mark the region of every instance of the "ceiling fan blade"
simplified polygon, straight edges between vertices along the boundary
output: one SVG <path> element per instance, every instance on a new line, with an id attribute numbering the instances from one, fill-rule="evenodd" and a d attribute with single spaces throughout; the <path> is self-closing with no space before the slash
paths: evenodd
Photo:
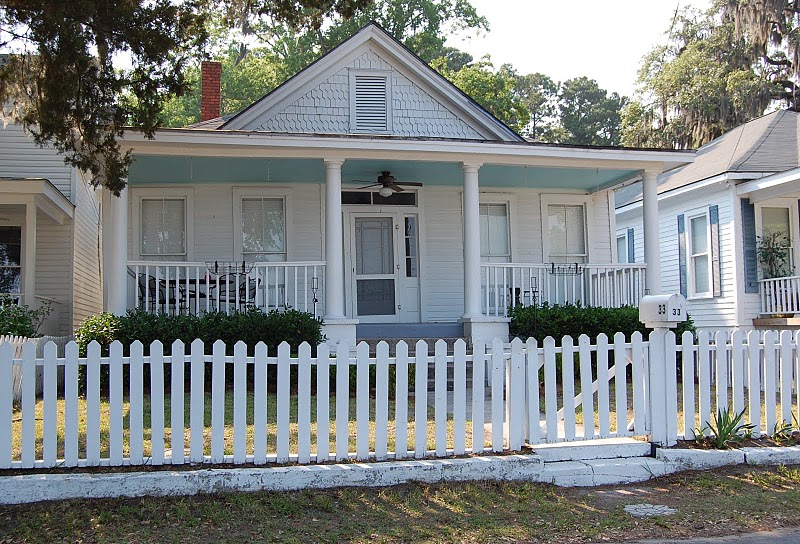
<path id="1" fill-rule="evenodd" d="M 366 186 L 355 188 L 358 190 L 367 189 L 380 186 L 383 184 L 374 183 Z"/>
<path id="2" fill-rule="evenodd" d="M 397 192 L 403 192 L 404 190 L 401 186 L 395 183 L 390 183 L 386 186 L 388 187 L 394 191 Z"/>
<path id="3" fill-rule="evenodd" d="M 415 187 L 422 187 L 423 185 L 422 183 L 418 182 L 397 182 L 398 185 L 401 185 Z"/>

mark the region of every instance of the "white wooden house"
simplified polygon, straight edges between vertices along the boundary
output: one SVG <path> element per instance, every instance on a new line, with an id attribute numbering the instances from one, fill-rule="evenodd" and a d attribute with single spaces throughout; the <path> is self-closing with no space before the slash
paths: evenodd
<path id="1" fill-rule="evenodd" d="M 655 175 L 693 159 L 692 152 L 572 147 L 525 141 L 375 24 L 370 24 L 281 86 L 236 115 L 219 119 L 218 65 L 204 64 L 204 121 L 189 128 L 159 130 L 153 140 L 128 132 L 123 143 L 137 158 L 121 198 L 111 198 L 105 219 L 107 232 L 106 277 L 110 286 L 108 307 L 119 313 L 137 305 L 154 310 L 197 312 L 254 305 L 266 309 L 293 307 L 322 315 L 329 339 L 352 341 L 358 336 L 404 337 L 415 331 L 423 336 L 507 336 L 509 305 L 545 301 L 608 305 L 635 304 L 647 286 L 658 284 L 657 264 L 615 264 L 613 193 L 609 189 L 635 177 L 648 179 L 649 201 L 655 202 Z"/>
<path id="2" fill-rule="evenodd" d="M 61 156 L 51 149 L 37 147 L 20 126 L 11 124 L 0 128 L 0 294 L 8 295 L 14 303 L 36 307 L 49 300 L 53 311 L 40 329 L 41 333 L 51 335 L 67 335 L 87 316 L 103 311 L 103 298 L 101 264 L 101 215 L 98 194 L 76 170 L 65 165 Z"/>
<path id="3" fill-rule="evenodd" d="M 747 123 L 710 142 L 698 150 L 695 162 L 662 174 L 658 179 L 658 217 L 663 290 L 670 292 L 681 292 L 687 296 L 689 312 L 698 327 L 707 329 L 758 328 L 787 328 L 800 323 L 791 316 L 800 312 L 800 279 L 797 275 L 800 198 L 800 114 L 788 111 L 777 111 Z M 644 262 L 641 185 L 635 183 L 616 192 L 617 263 Z M 771 278 L 759 261 L 757 250 L 758 239 L 768 233 L 779 233 L 790 244 L 789 261 L 781 278 Z"/>

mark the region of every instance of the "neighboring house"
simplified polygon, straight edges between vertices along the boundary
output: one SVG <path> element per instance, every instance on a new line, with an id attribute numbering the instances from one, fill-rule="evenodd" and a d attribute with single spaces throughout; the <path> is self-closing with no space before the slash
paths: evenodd
<path id="1" fill-rule="evenodd" d="M 203 63 L 203 122 L 185 129 L 160 129 L 152 141 L 130 131 L 122 142 L 136 157 L 121 198 L 111 198 L 104 220 L 107 232 L 106 275 L 110 308 L 119 313 L 136 306 L 153 310 L 198 312 L 254 305 L 266 309 L 293 307 L 323 315 L 327 337 L 352 343 L 356 337 L 459 336 L 491 338 L 508 335 L 507 307 L 518 303 L 571 301 L 602 305 L 636 304 L 645 286 L 643 265 L 615 265 L 613 186 L 641 175 L 653 180 L 659 172 L 693 160 L 693 152 L 591 148 L 526 142 L 375 24 L 370 24 L 269 94 L 234 116 L 219 118 L 219 64 Z"/>
<path id="2" fill-rule="evenodd" d="M 68 335 L 87 316 L 103 311 L 102 275 L 100 266 L 101 216 L 98 194 L 76 170 L 65 165 L 61 156 L 51 149 L 37 147 L 21 127 L 12 124 L 0 129 L 0 292 L 11 296 L 14 302 L 36 307 L 49 300 L 53 311 L 40 329 L 41 334 Z"/>
<path id="3" fill-rule="evenodd" d="M 800 283 L 794 272 L 799 256 L 798 238 L 800 190 L 800 114 L 778 110 L 734 129 L 700 148 L 693 163 L 667 172 L 658 177 L 658 219 L 663 292 L 680 292 L 687 297 L 689 312 L 698 327 L 712 329 L 792 326 L 796 322 L 789 316 L 800 312 Z M 617 262 L 642 262 L 644 258 L 642 219 L 641 184 L 635 183 L 616 192 Z M 758 249 L 762 235 L 771 233 L 788 242 L 788 262 L 781 274 L 787 279 L 771 279 L 759 260 Z"/>

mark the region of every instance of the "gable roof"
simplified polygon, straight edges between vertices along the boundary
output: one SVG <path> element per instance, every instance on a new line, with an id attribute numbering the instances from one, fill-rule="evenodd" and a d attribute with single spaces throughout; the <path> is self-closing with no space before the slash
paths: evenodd
<path id="1" fill-rule="evenodd" d="M 760 117 L 733 129 L 699 148 L 694 162 L 671 170 L 659 176 L 658 193 L 660 194 L 726 173 L 739 173 L 768 174 L 788 170 L 800 166 L 800 114 L 792 111 L 780 110 Z M 642 195 L 641 182 L 618 190 L 615 195 L 615 203 L 618 208 L 640 200 Z"/>
<path id="2" fill-rule="evenodd" d="M 298 96 L 303 89 L 314 82 L 323 80 L 342 67 L 344 61 L 361 47 L 367 45 L 374 46 L 392 60 L 394 65 L 424 84 L 428 92 L 438 100 L 444 103 L 459 117 L 472 126 L 488 140 L 523 142 L 523 138 L 437 72 L 412 51 L 406 47 L 375 22 L 370 22 L 349 38 L 255 102 L 229 119 L 203 126 L 196 125 L 192 127 L 227 130 L 244 130 L 248 124 L 265 115 L 276 113 L 294 97 Z"/>

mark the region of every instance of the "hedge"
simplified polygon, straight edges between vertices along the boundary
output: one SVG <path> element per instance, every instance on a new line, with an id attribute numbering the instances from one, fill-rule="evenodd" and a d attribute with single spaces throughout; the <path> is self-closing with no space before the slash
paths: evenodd
<path id="1" fill-rule="evenodd" d="M 646 336 L 652 331 L 639 321 L 638 307 L 626 306 L 619 308 L 611 308 L 593 307 L 570 304 L 561 305 L 545 303 L 540 306 L 518 306 L 510 310 L 510 334 L 512 338 L 518 337 L 524 340 L 532 336 L 540 341 L 549 336 L 559 341 L 566 334 L 575 338 L 585 333 L 591 338 L 596 338 L 600 333 L 604 333 L 611 339 L 616 332 L 623 332 L 628 339 L 636 330 Z M 688 330 L 694 332 L 695 330 L 691 317 L 687 315 L 687 321 L 680 324 L 676 330 L 677 336 Z"/>

